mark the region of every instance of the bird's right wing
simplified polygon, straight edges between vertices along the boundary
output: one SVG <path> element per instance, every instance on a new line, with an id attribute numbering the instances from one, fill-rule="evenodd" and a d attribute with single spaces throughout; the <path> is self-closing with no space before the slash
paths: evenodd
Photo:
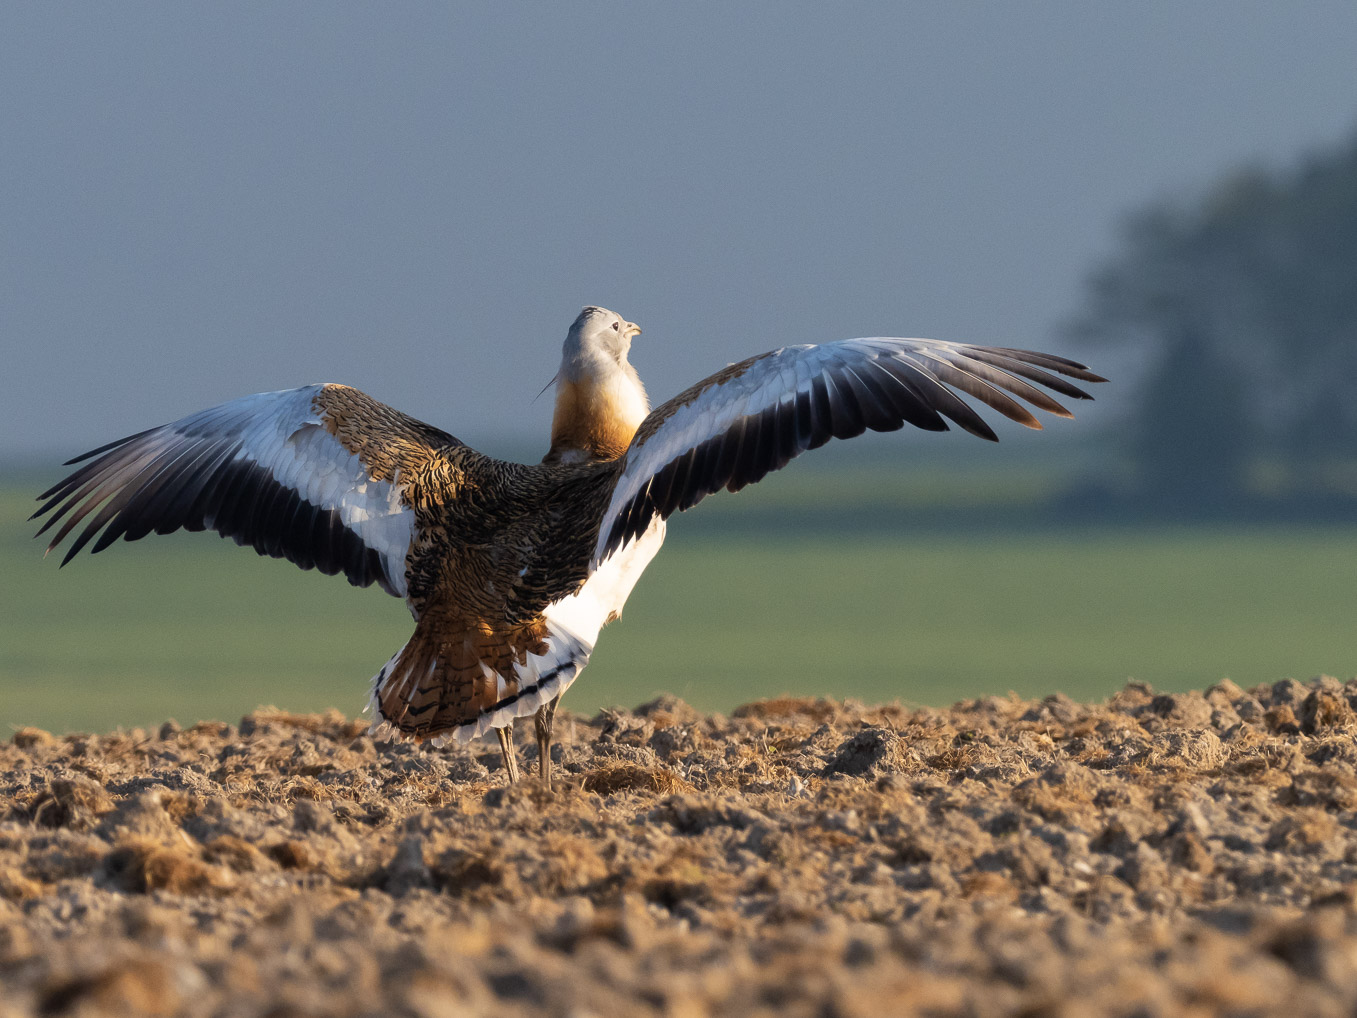
<path id="1" fill-rule="evenodd" d="M 724 488 L 735 492 L 832 438 L 851 438 L 867 430 L 892 431 L 907 423 L 926 430 L 948 430 L 944 416 L 975 436 L 998 441 L 993 429 L 957 393 L 967 394 L 1026 427 L 1042 427 L 1016 396 L 1047 412 L 1066 417 L 1073 415 L 1033 382 L 1074 399 L 1092 398 L 1061 375 L 1089 382 L 1104 381 L 1079 363 L 1057 356 L 1016 349 L 983 347 L 925 339 L 866 338 L 783 348 L 728 366 L 655 409 L 641 424 L 627 451 L 600 529 L 593 561 L 602 562 L 616 549 L 645 532 L 652 519 L 690 508 L 707 495 Z"/>
<path id="2" fill-rule="evenodd" d="M 97 535 L 91 552 L 99 552 L 121 537 L 131 541 L 152 533 L 211 529 L 265 555 L 287 558 L 302 568 L 343 574 L 357 587 L 377 583 L 394 596 L 406 596 L 405 560 L 414 534 L 415 516 L 407 497 L 408 482 L 444 450 L 461 444 L 455 439 L 344 385 L 316 385 L 247 396 L 109 444 L 68 462 L 90 461 L 38 497 L 43 503 L 33 518 L 49 514 L 39 535 L 64 518 L 47 548 L 49 552 L 93 513 L 64 556 L 62 566 Z"/>

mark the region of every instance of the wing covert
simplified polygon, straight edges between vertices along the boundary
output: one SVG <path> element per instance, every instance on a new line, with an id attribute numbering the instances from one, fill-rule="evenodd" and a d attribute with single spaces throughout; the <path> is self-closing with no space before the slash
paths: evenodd
<path id="1" fill-rule="evenodd" d="M 91 554 L 101 551 L 121 537 L 131 542 L 150 534 L 211 529 L 265 555 L 285 558 L 303 568 L 343 574 L 357 587 L 377 583 L 394 596 L 405 596 L 405 560 L 416 526 L 402 480 L 444 448 L 461 444 L 453 438 L 343 385 L 316 385 L 244 397 L 103 446 L 68 462 L 85 464 L 38 497 L 43 503 L 32 517 L 48 516 L 38 535 L 62 521 L 48 547 L 49 552 L 84 523 L 62 560 L 62 566 L 92 540 Z"/>
<path id="2" fill-rule="evenodd" d="M 834 438 L 852 438 L 868 430 L 892 432 L 908 424 L 925 430 L 946 431 L 949 420 L 974 435 L 997 442 L 997 435 L 962 395 L 970 396 L 1024 426 L 1039 429 L 1042 425 L 1020 400 L 1049 413 L 1071 418 L 1070 412 L 1038 385 L 1070 398 L 1092 399 L 1069 380 L 1104 382 L 1083 365 L 1061 357 L 1017 349 L 985 347 L 923 339 L 868 338 L 783 348 L 729 366 L 658 407 L 643 421 L 625 455 L 612 498 L 600 528 L 595 562 L 644 532 L 655 515 L 665 519 L 723 488 L 734 492 L 786 465 L 791 459 Z"/>

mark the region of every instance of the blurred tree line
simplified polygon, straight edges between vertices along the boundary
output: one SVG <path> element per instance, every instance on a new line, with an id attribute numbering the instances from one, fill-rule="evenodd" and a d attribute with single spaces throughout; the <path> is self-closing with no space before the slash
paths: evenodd
<path id="1" fill-rule="evenodd" d="M 1312 155 L 1285 171 L 1246 170 L 1228 175 L 1192 201 L 1162 201 L 1134 213 L 1124 223 L 1118 252 L 1090 278 L 1083 307 L 1072 328 L 1082 343 L 1130 345 L 1144 351 L 1147 368 L 1124 434 L 1135 469 L 1137 500 L 1149 509 L 1217 511 L 1263 498 L 1267 487 L 1289 490 L 1294 500 L 1330 498 L 1351 482 L 1357 453 L 1357 139 L 1344 146 Z"/>

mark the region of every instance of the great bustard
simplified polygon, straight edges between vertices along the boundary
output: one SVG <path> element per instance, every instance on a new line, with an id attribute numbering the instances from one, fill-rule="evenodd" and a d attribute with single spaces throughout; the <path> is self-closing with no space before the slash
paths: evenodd
<path id="1" fill-rule="evenodd" d="M 557 378 L 550 451 L 539 465 L 496 460 L 351 388 L 331 383 L 247 396 L 101 447 L 68 462 L 90 461 L 41 495 L 42 534 L 64 517 L 48 551 L 94 514 L 69 546 L 63 565 L 93 539 L 92 552 L 152 533 L 212 529 L 260 552 L 404 597 L 416 622 L 411 640 L 379 670 L 372 683 L 371 707 L 378 727 L 413 739 L 468 739 L 495 728 L 511 782 L 518 774 L 511 733 L 513 719 L 535 712 L 540 776 L 549 785 L 554 706 L 588 661 L 601 627 L 618 616 L 634 584 L 663 541 L 666 518 L 722 488 L 735 492 L 830 439 L 903 427 L 947 430 L 946 417 L 970 433 L 995 441 L 995 433 L 954 389 L 1031 428 L 1041 425 L 1013 396 L 1060 417 L 1070 413 L 1031 381 L 1074 399 L 1091 398 L 1060 375 L 1092 383 L 1104 380 L 1073 361 L 1047 354 L 921 339 L 869 338 L 783 348 L 730 365 L 650 411 L 645 390 L 627 357 L 638 326 L 603 308 L 586 306 L 569 329 Z"/>

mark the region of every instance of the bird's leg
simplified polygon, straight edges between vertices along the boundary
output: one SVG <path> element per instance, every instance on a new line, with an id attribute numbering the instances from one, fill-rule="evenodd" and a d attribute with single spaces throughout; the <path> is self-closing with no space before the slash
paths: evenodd
<path id="1" fill-rule="evenodd" d="M 539 776 L 547 789 L 551 789 L 551 747 L 554 715 L 560 699 L 559 695 L 550 701 L 541 705 L 535 715 L 535 728 L 539 754 Z"/>
<path id="2" fill-rule="evenodd" d="M 495 729 L 500 745 L 509 783 L 513 784 L 519 782 L 519 774 L 513 737 L 513 725 L 512 720 L 509 724 Z"/>

